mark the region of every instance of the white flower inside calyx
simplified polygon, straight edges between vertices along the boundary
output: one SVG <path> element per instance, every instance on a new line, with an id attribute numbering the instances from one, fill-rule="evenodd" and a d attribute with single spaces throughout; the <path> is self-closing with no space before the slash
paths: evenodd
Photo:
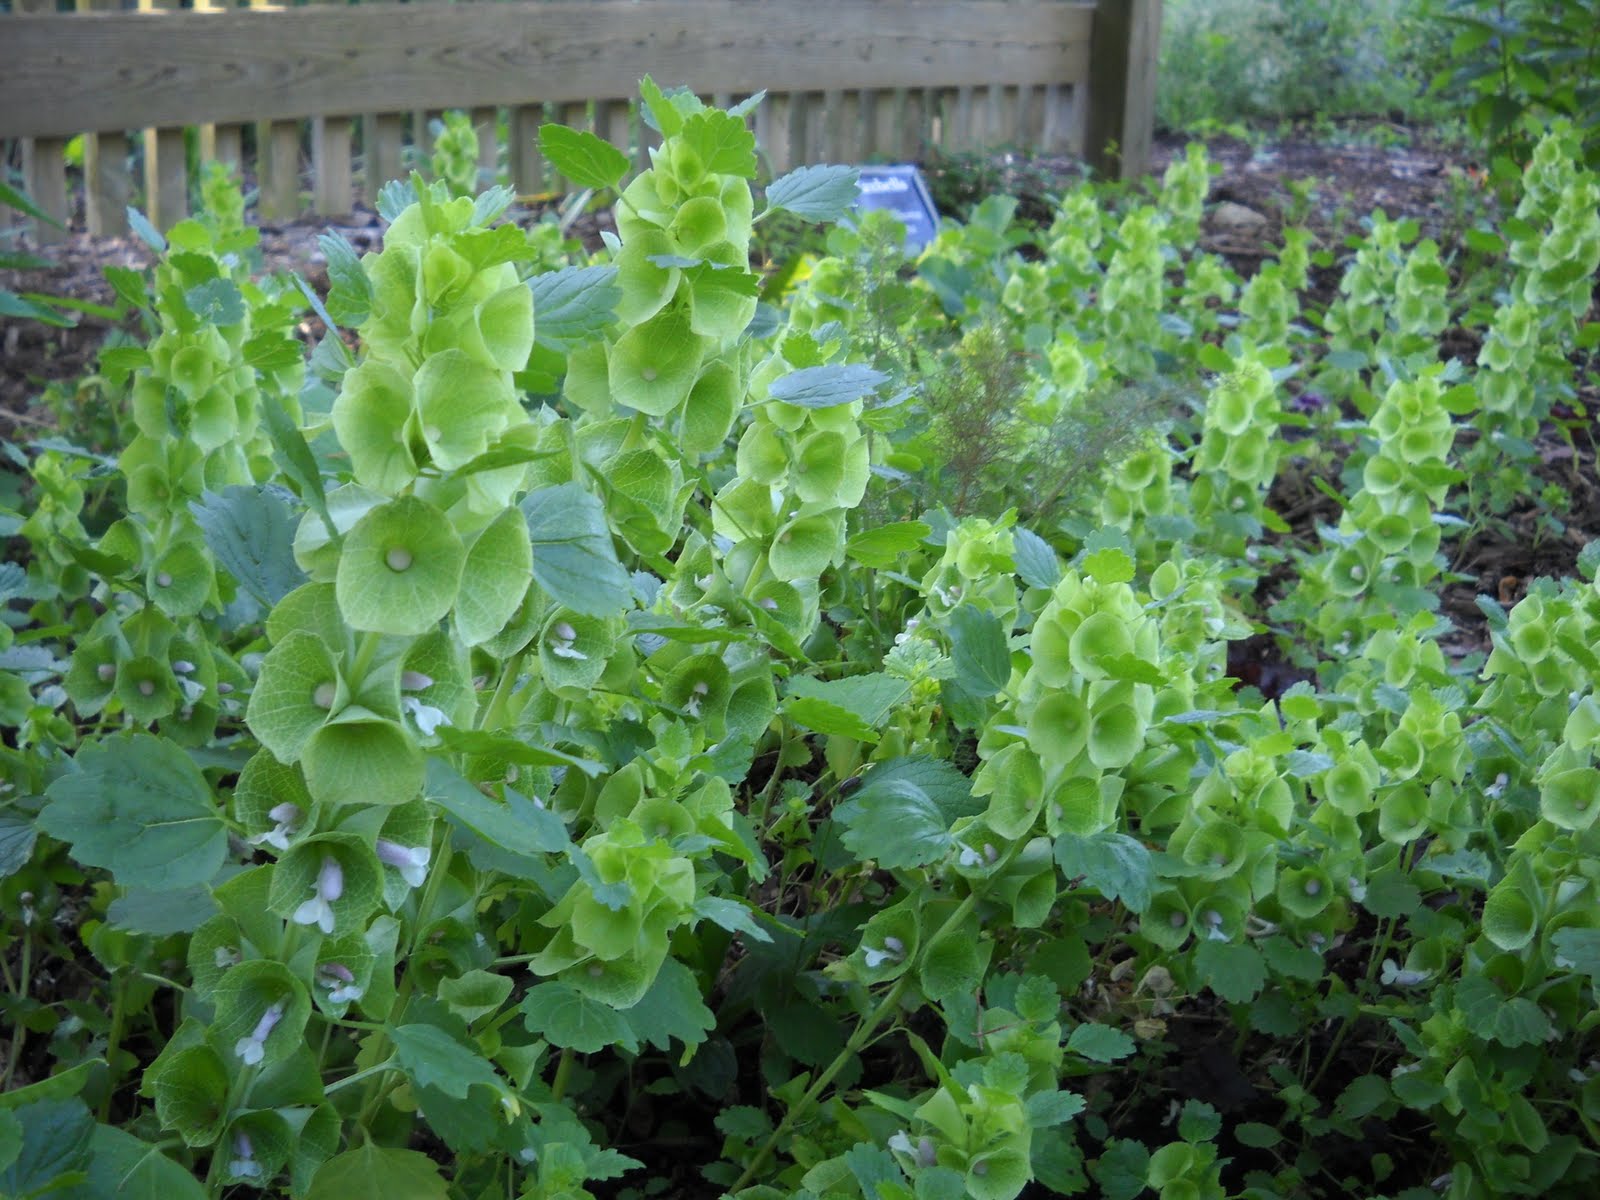
<path id="1" fill-rule="evenodd" d="M 587 660 L 587 655 L 574 647 L 578 636 L 573 626 L 568 621 L 557 621 L 551 628 L 549 642 L 551 653 L 559 657 L 577 660 Z"/>
<path id="2" fill-rule="evenodd" d="M 333 934 L 335 926 L 335 916 L 331 904 L 341 898 L 343 890 L 343 872 L 339 862 L 331 856 L 324 856 L 317 879 L 313 886 L 313 896 L 298 907 L 293 916 L 294 922 L 304 925 L 315 925 L 325 934 Z"/>

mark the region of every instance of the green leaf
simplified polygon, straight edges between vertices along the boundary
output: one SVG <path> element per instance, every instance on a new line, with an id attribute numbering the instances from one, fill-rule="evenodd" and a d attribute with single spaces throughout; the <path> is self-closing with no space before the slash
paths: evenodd
<path id="1" fill-rule="evenodd" d="M 885 722 L 891 710 L 910 694 L 910 681 L 880 673 L 876 673 L 823 682 L 807 676 L 795 677 L 788 685 L 784 708 L 793 718 L 820 732 L 842 732 L 866 740 L 876 740 L 875 730 Z M 838 711 L 846 714 L 847 723 L 851 717 L 856 731 L 823 727 L 809 718 L 823 718 L 826 724 L 838 724 Z M 803 703 L 820 700 L 821 705 Z"/>
<path id="2" fill-rule="evenodd" d="M 1195 949 L 1194 960 L 1200 979 L 1222 998 L 1232 1003 L 1247 1003 L 1259 993 L 1266 980 L 1266 969 L 1261 954 L 1251 946 L 1208 940 Z"/>
<path id="3" fill-rule="evenodd" d="M 205 491 L 199 501 L 191 501 L 189 507 L 215 560 L 257 601 L 268 608 L 307 580 L 293 558 L 294 517 L 279 491 L 262 487 L 254 488 L 234 485 L 220 493 Z"/>
<path id="4" fill-rule="evenodd" d="M 1296 945 L 1286 937 L 1274 936 L 1264 940 L 1260 947 L 1267 963 L 1273 971 L 1288 978 L 1311 982 L 1319 981 L 1326 972 L 1326 961 L 1314 950 Z"/>
<path id="5" fill-rule="evenodd" d="M 0 1172 L 7 1170 L 17 1161 L 22 1150 L 24 1133 L 21 1123 L 12 1112 L 0 1109 Z"/>
<path id="6" fill-rule="evenodd" d="M 1126 1139 L 1112 1139 L 1107 1142 L 1105 1150 L 1092 1167 L 1092 1174 L 1100 1186 L 1103 1200 L 1131 1200 L 1145 1191 L 1145 1182 L 1150 1156 L 1145 1146 L 1136 1140 Z"/>
<path id="7" fill-rule="evenodd" d="M 769 942 L 773 939 L 768 932 L 757 925 L 749 906 L 736 900 L 719 897 L 702 897 L 696 901 L 693 912 L 697 918 L 709 920 L 727 932 L 740 933 L 758 942 Z"/>
<path id="8" fill-rule="evenodd" d="M 578 186 L 599 189 L 615 188 L 626 174 L 630 164 L 627 155 L 592 133 L 570 129 L 556 124 L 544 124 L 539 129 L 539 147 L 549 164 Z"/>
<path id="9" fill-rule="evenodd" d="M 902 555 L 917 551 L 932 528 L 922 521 L 905 521 L 861 531 L 850 537 L 845 548 L 847 555 L 863 565 L 875 569 L 886 569 L 894 566 Z"/>
<path id="10" fill-rule="evenodd" d="M 1029 587 L 1053 589 L 1060 579 L 1061 571 L 1060 561 L 1054 549 L 1042 538 L 1025 528 L 1017 528 L 1014 532 L 1014 558 L 1018 575 Z"/>
<path id="11" fill-rule="evenodd" d="M 1085 1098 L 1075 1092 L 1059 1091 L 1039 1092 L 1028 1097 L 1025 1107 L 1029 1126 L 1036 1129 L 1060 1125 L 1085 1110 L 1086 1104 Z"/>
<path id="12" fill-rule="evenodd" d="M 0 206 L 11 207 L 35 220 L 42 221 L 58 229 L 66 228 L 60 222 L 36 206 L 26 193 L 0 180 Z"/>
<path id="13" fill-rule="evenodd" d="M 1103 547 L 1085 556 L 1082 563 L 1085 573 L 1100 583 L 1109 585 L 1130 582 L 1134 577 L 1134 563 L 1127 553 L 1115 547 Z"/>
<path id="14" fill-rule="evenodd" d="M 260 412 L 266 423 L 279 456 L 278 460 L 288 478 L 300 487 L 300 498 L 321 518 L 330 539 L 336 540 L 339 534 L 328 511 L 322 478 L 316 460 L 302 434 L 280 402 L 270 398 L 261 403 Z"/>
<path id="15" fill-rule="evenodd" d="M 458 1041 L 444 1030 L 430 1024 L 410 1024 L 388 1029 L 401 1068 L 420 1086 L 436 1088 L 457 1099 L 465 1099 L 471 1086 L 482 1085 L 501 1095 L 507 1094 L 506 1086 L 489 1061 L 476 1050 Z"/>
<path id="16" fill-rule="evenodd" d="M 1133 1039 L 1118 1029 L 1095 1023 L 1085 1023 L 1078 1026 L 1072 1031 L 1066 1046 L 1067 1050 L 1095 1062 L 1108 1063 L 1131 1055 L 1137 1049 Z"/>
<path id="17" fill-rule="evenodd" d="M 1192 1099 L 1186 1101 L 1179 1115 L 1178 1128 L 1179 1136 L 1188 1142 L 1206 1142 L 1215 1139 L 1220 1132 L 1222 1124 L 1221 1117 L 1213 1106 L 1202 1101 Z"/>
<path id="18" fill-rule="evenodd" d="M 90 1164 L 92 1139 L 96 1125 L 83 1103 L 76 1099 L 41 1101 L 16 1108 L 11 1112 L 21 1130 L 21 1146 L 17 1157 L 0 1172 L 0 1196 L 26 1198 L 55 1186 L 66 1187 L 82 1182 Z"/>
<path id="19" fill-rule="evenodd" d="M 859 170 L 854 167 L 834 165 L 814 165 L 799 168 L 772 182 L 766 190 L 767 211 L 785 210 L 805 220 L 815 222 L 830 222 L 838 220 L 848 212 L 859 196 Z"/>
<path id="20" fill-rule="evenodd" d="M 1063 834 L 1055 839 L 1054 858 L 1063 874 L 1070 879 L 1080 878 L 1107 899 L 1119 899 L 1134 913 L 1142 913 L 1149 907 L 1154 868 L 1149 851 L 1139 842 L 1127 835 L 1106 831 L 1086 837 Z"/>
<path id="21" fill-rule="evenodd" d="M 170 891 L 209 881 L 221 866 L 227 847 L 227 829 L 209 786 L 190 757 L 174 743 L 146 734 L 121 734 L 82 746 L 75 759 L 76 770 L 59 777 L 46 792 L 48 802 L 37 818 L 41 830 L 72 845 L 73 856 L 83 864 L 109 869 L 122 885 Z"/>
<path id="22" fill-rule="evenodd" d="M 755 175 L 757 167 L 755 139 L 742 118 L 714 109 L 709 109 L 688 117 L 679 136 L 696 152 L 708 173 L 730 174 L 750 178 Z"/>
<path id="23" fill-rule="evenodd" d="M 1335 1115 L 1347 1120 L 1358 1121 L 1373 1113 L 1390 1101 L 1391 1094 L 1387 1081 L 1380 1076 L 1368 1074 L 1360 1076 L 1353 1080 L 1338 1097 L 1335 1103 Z"/>
<path id="24" fill-rule="evenodd" d="M 770 399 L 810 409 L 826 409 L 851 403 L 873 394 L 889 378 L 884 373 L 864 364 L 854 363 L 806 367 L 782 376 L 770 385 L 768 392 Z"/>
<path id="25" fill-rule="evenodd" d="M 1454 990 L 1454 1004 L 1471 1032 L 1478 1037 L 1496 1041 L 1509 1048 L 1543 1045 L 1552 1028 L 1550 1020 L 1538 1005 L 1524 996 L 1505 996 L 1493 981 L 1481 975 L 1469 975 L 1461 980 Z"/>
<path id="26" fill-rule="evenodd" d="M 597 337 L 613 322 L 621 291 L 616 282 L 618 272 L 615 266 L 593 265 L 569 267 L 532 277 L 528 283 L 533 296 L 536 319 L 536 342 L 564 354 L 576 346 Z"/>
<path id="27" fill-rule="evenodd" d="M 233 326 L 242 322 L 246 314 L 246 306 L 238 287 L 231 279 L 217 278 L 195 286 L 185 293 L 185 301 L 192 313 L 204 323 L 219 326 Z"/>
<path id="28" fill-rule="evenodd" d="M 984 810 L 984 802 L 973 799 L 971 780 L 946 760 L 925 756 L 896 758 L 877 765 L 864 778 L 863 785 L 847 802 L 836 809 L 835 818 L 846 821 L 857 806 L 872 802 L 875 790 L 899 782 L 910 783 L 933 800 L 947 823 L 952 824 L 960 817 L 973 815 Z"/>
<path id="29" fill-rule="evenodd" d="M 454 1014 L 469 1024 L 499 1010 L 512 991 L 514 983 L 510 977 L 475 968 L 458 977 L 442 979 L 438 987 L 439 997 Z"/>
<path id="30" fill-rule="evenodd" d="M 449 1200 L 448 1188 L 436 1165 L 427 1155 L 414 1151 L 381 1147 L 368 1140 L 359 1148 L 347 1151 L 329 1160 L 318 1169 L 302 1200 Z"/>
<path id="31" fill-rule="evenodd" d="M 619 1046 L 632 1052 L 639 1045 L 626 1018 L 617 1010 L 584 995 L 565 983 L 553 981 L 538 984 L 527 993 L 519 1006 L 525 1026 L 530 1033 L 543 1037 L 553 1045 L 586 1053 L 594 1053 L 611 1046 Z"/>
<path id="32" fill-rule="evenodd" d="M 965 603 L 949 615 L 952 643 L 952 658 L 958 683 L 974 696 L 987 700 L 1004 689 L 1010 678 L 1011 664 L 1005 630 L 998 617 Z"/>
<path id="33" fill-rule="evenodd" d="M 329 315 L 341 325 L 353 328 L 365 321 L 371 310 L 373 288 L 355 251 L 344 237 L 328 231 L 319 237 L 317 243 L 325 256 L 330 287 L 326 301 Z"/>
<path id="34" fill-rule="evenodd" d="M 36 840 L 36 831 L 33 822 L 14 811 L 0 811 L 0 880 L 17 872 L 30 861 Z"/>
<path id="35" fill-rule="evenodd" d="M 1421 902 L 1420 890 L 1410 880 L 1406 873 L 1392 866 L 1376 872 L 1368 879 L 1366 893 L 1361 902 L 1364 907 L 1375 915 L 1387 918 L 1401 918 L 1416 912 Z"/>
<path id="36" fill-rule="evenodd" d="M 167 245 L 166 239 L 142 213 L 132 206 L 127 206 L 126 213 L 129 226 L 135 235 L 154 251 L 159 254 L 165 252 Z"/>
<path id="37" fill-rule="evenodd" d="M 1280 1144 L 1283 1139 L 1281 1133 L 1272 1126 L 1260 1123 L 1248 1122 L 1234 1126 L 1234 1135 L 1241 1144 L 1257 1149 L 1270 1149 Z"/>
<path id="38" fill-rule="evenodd" d="M 709 1031 L 715 1028 L 716 1018 L 703 1001 L 699 984 L 691 969 L 669 957 L 663 964 L 655 980 L 638 1003 L 621 1013 L 636 1040 L 667 1052 L 674 1037 L 690 1050 L 704 1042 Z"/>
<path id="39" fill-rule="evenodd" d="M 854 797 L 849 818 L 842 818 L 847 828 L 842 841 L 860 861 L 876 860 L 880 867 L 891 870 L 920 866 L 940 860 L 948 854 L 954 844 L 948 821 L 934 800 L 914 783 L 904 780 L 892 780 L 875 786 L 868 795 Z"/>
<path id="40" fill-rule="evenodd" d="M 602 502 L 575 483 L 532 491 L 520 504 L 528 525 L 533 552 L 533 577 L 557 604 L 592 616 L 613 616 L 632 606 L 632 586 L 616 555 Z"/>
<path id="41" fill-rule="evenodd" d="M 305 360 L 305 348 L 298 340 L 269 332 L 265 332 L 252 337 L 242 348 L 243 361 L 252 368 L 265 372 L 274 372 L 292 368 Z"/>
<path id="42" fill-rule="evenodd" d="M 646 108 L 645 121 L 665 137 L 675 137 L 683 127 L 684 115 L 650 76 L 646 75 L 640 83 L 640 92 Z"/>
<path id="43" fill-rule="evenodd" d="M 73 1098 L 79 1095 L 94 1077 L 100 1076 L 107 1064 L 104 1059 L 90 1058 L 71 1068 L 22 1087 L 14 1087 L 0 1094 L 0 1111 L 14 1112 L 30 1105 Z"/>
<path id="44" fill-rule="evenodd" d="M 568 832 L 560 818 L 549 810 L 524 801 L 521 812 L 487 797 L 441 758 L 430 758 L 427 767 L 426 798 L 445 812 L 455 822 L 469 829 L 491 844 L 514 853 L 530 855 L 562 852 L 570 843 Z"/>
<path id="45" fill-rule="evenodd" d="M 1580 972 L 1589 976 L 1595 987 L 1600 990 L 1600 929 L 1567 927 L 1557 930 L 1551 937 L 1551 943 L 1555 951 L 1555 966 Z"/>
<path id="46" fill-rule="evenodd" d="M 159 891 L 141 888 L 130 888 L 110 905 L 106 915 L 109 923 L 117 928 L 139 933 L 161 936 L 193 931 L 219 910 L 209 887 L 204 884 L 198 884 L 179 890 Z"/>
<path id="47" fill-rule="evenodd" d="M 533 742 L 521 735 L 499 734 L 487 731 L 441 727 L 437 734 L 447 747 L 467 754 L 496 757 L 508 762 L 537 767 L 573 767 L 592 777 L 601 773 L 605 768 L 601 763 Z"/>
<path id="48" fill-rule="evenodd" d="M 868 1143 L 858 1143 L 840 1157 L 860 1188 L 862 1196 L 882 1200 L 905 1195 L 906 1178 L 890 1151 Z M 892 1192 L 879 1190 L 879 1184 L 887 1184 L 900 1190 Z"/>

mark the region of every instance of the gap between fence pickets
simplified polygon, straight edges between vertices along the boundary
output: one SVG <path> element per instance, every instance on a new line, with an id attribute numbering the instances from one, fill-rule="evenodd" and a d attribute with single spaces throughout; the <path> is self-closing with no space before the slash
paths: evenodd
<path id="1" fill-rule="evenodd" d="M 1079 71 L 1075 81 L 1016 83 L 997 70 L 997 81 L 942 87 L 827 87 L 774 93 L 753 121 L 771 170 L 778 173 L 809 162 L 920 158 L 930 142 L 952 152 L 1005 145 L 1051 152 L 1089 148 L 1097 163 L 1125 175 L 1143 169 L 1147 160 L 1161 10 L 1160 0 L 1107 0 L 1100 5 L 1055 3 L 1049 7 L 1093 17 L 1084 27 L 1084 61 L 1093 47 L 1095 72 Z M 353 209 L 356 193 L 356 116 L 324 115 L 310 119 L 310 177 L 302 153 L 303 122 L 295 118 L 255 121 L 255 169 L 260 213 L 269 222 L 299 216 L 304 189 L 318 215 L 341 217 Z M 640 120 L 636 101 L 604 100 L 527 101 L 505 107 L 505 171 L 520 194 L 540 194 L 566 182 L 548 177 L 538 151 L 537 128 L 549 116 L 596 132 L 624 148 L 642 168 L 658 135 Z M 429 108 L 410 114 L 413 159 L 405 155 L 406 114 L 380 111 L 361 118 L 362 191 L 370 205 L 384 181 L 399 177 L 430 153 L 428 123 L 440 110 Z M 132 188 L 118 135 L 105 132 L 85 137 L 85 216 L 92 233 L 121 233 Z M 189 189 L 181 127 L 145 129 L 145 203 L 156 226 L 166 228 L 187 213 Z M 24 140 L 25 183 L 43 210 L 66 222 L 70 209 L 61 137 L 37 137 Z M 479 143 L 480 183 L 500 177 L 500 104 L 467 105 Z M 243 126 L 235 121 L 201 125 L 201 156 L 244 165 Z M 82 10 L 114 10 L 118 0 L 75 0 Z M 16 0 L 22 11 L 49 12 L 53 0 Z M 143 10 L 176 9 L 182 0 L 138 0 Z M 227 16 L 222 0 L 195 0 L 196 8 Z M 959 9 L 955 4 L 915 4 L 923 15 Z M 308 0 L 344 15 L 357 11 L 334 0 Z M 844 68 L 836 62 L 818 68 L 818 79 L 836 78 Z M 40 241 L 65 236 L 61 231 L 39 230 Z M 709 0 L 688 0 L 678 8 L 706 7 Z M 720 96 L 748 95 L 750 89 L 723 89 Z M 252 7 L 272 8 L 276 0 L 249 0 Z M 891 4 L 871 7 L 882 13 L 909 6 Z M 406 10 L 408 21 L 426 9 L 415 4 Z M 663 0 L 659 11 L 672 10 L 678 0 Z M 1023 4 L 997 6 L 1015 11 L 1034 6 Z M 281 13 L 292 19 L 308 9 Z"/>

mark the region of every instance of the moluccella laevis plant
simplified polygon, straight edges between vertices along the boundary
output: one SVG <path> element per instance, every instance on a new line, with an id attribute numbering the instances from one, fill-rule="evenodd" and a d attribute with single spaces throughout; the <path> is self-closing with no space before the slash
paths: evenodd
<path id="1" fill-rule="evenodd" d="M 854 419 L 884 377 L 843 361 L 843 343 L 796 332 L 774 350 L 748 265 L 757 154 L 743 111 L 720 112 L 645 82 L 646 107 L 663 136 L 652 165 L 617 195 L 618 234 L 603 261 L 526 276 L 548 243 L 498 219 L 514 197 L 506 188 L 467 198 L 417 178 L 384 189 L 384 248 L 360 259 L 337 238 L 324 239 L 333 286 L 323 315 L 360 335 L 356 358 L 331 338 L 313 360 L 324 401 L 300 411 L 293 374 L 250 329 L 252 289 L 231 277 L 203 225 L 180 225 L 156 274 L 160 334 L 140 362 L 133 397 L 138 436 L 120 461 L 133 514 L 104 544 L 148 552 L 148 579 L 107 579 L 105 617 L 75 658 L 67 689 L 84 717 L 113 706 L 128 728 L 86 741 L 49 792 L 39 826 L 128 890 L 193 900 L 188 973 L 172 1038 L 137 1082 L 167 1137 L 208 1158 L 207 1191 L 243 1184 L 331 1198 L 356 1179 L 406 1197 L 444 1195 L 444 1182 L 403 1131 L 421 1116 L 459 1159 L 455 1183 L 515 1168 L 527 1196 L 567 1196 L 632 1164 L 593 1139 L 563 1100 L 578 1051 L 703 1043 L 714 1020 L 701 1000 L 734 932 L 768 941 L 742 897 L 767 866 L 733 797 L 776 710 L 773 659 L 793 657 L 819 622 L 818 576 L 842 556 L 844 518 L 867 485 L 867 444 Z M 802 169 L 767 188 L 767 210 L 832 221 L 856 195 L 853 169 Z M 593 135 L 547 126 L 541 136 L 549 159 L 585 187 L 617 188 L 629 160 Z M 212 556 L 260 603 L 223 614 Z M 735 467 L 708 477 L 707 460 L 743 424 Z M 528 391 L 564 375 L 561 404 L 530 404 Z M 499 962 L 531 974 L 515 1003 Z M 217 748 L 189 756 L 170 739 Z"/>

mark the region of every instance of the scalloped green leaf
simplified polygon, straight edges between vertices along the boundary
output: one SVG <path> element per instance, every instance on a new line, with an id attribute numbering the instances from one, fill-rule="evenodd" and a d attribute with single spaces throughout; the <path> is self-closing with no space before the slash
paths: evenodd
<path id="1" fill-rule="evenodd" d="M 191 758 L 174 743 L 141 733 L 119 735 L 82 746 L 75 758 L 75 769 L 59 777 L 46 792 L 47 802 L 37 818 L 41 830 L 71 845 L 74 858 L 87 865 L 107 868 L 121 884 L 156 890 L 175 890 L 211 881 L 223 861 L 227 846 L 227 828 L 210 787 Z"/>

